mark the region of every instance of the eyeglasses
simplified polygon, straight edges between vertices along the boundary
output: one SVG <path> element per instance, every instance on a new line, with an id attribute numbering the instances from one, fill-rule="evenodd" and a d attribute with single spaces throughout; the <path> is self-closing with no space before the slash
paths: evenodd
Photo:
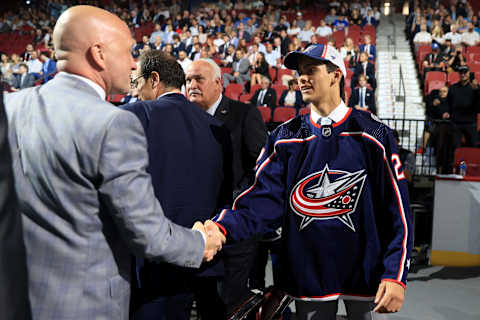
<path id="1" fill-rule="evenodd" d="M 134 79 L 131 79 L 130 81 L 130 85 L 131 89 L 136 89 L 138 85 L 138 80 L 146 75 L 144 74 L 143 74 L 138 77 Z"/>

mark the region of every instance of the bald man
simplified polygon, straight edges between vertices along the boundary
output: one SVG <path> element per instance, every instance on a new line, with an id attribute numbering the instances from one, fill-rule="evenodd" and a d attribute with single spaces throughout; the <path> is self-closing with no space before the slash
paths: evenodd
<path id="1" fill-rule="evenodd" d="M 162 208 L 154 196 L 150 175 L 145 172 L 148 162 L 147 146 L 143 128 L 134 114 L 114 107 L 104 100 L 107 95 L 127 92 L 130 84 L 130 72 L 137 68 L 129 50 L 134 43 L 127 27 L 118 17 L 98 8 L 87 6 L 77 6 L 69 9 L 60 16 L 54 29 L 53 38 L 60 73 L 45 85 L 9 95 L 6 100 L 6 107 L 15 183 L 23 225 L 28 268 L 29 290 L 33 319 L 128 319 L 131 255 L 159 260 L 185 267 L 198 268 L 204 259 L 210 261 L 225 239 L 209 232 L 197 222 L 193 230 L 175 225 L 164 216 Z"/>

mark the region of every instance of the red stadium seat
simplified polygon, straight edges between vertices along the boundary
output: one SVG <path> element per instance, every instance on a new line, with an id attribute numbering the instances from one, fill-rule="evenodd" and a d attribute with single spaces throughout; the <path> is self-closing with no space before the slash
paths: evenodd
<path id="1" fill-rule="evenodd" d="M 249 104 L 250 102 L 250 100 L 253 94 L 251 93 L 244 93 L 240 95 L 239 100 L 241 102 Z"/>
<path id="2" fill-rule="evenodd" d="M 226 73 L 229 74 L 233 73 L 232 72 L 232 68 L 230 67 L 221 67 L 221 73 L 222 75 Z"/>
<path id="3" fill-rule="evenodd" d="M 480 64 L 468 64 L 468 66 L 471 72 L 477 73 L 475 72 L 480 72 Z"/>
<path id="4" fill-rule="evenodd" d="M 270 122 L 271 118 L 271 109 L 269 107 L 259 106 L 257 107 L 261 114 L 263 121 L 266 123 Z"/>
<path id="5" fill-rule="evenodd" d="M 278 103 L 283 92 L 289 88 L 281 84 L 275 84 L 270 87 L 275 90 L 276 94 L 276 103 L 278 106 Z"/>
<path id="6" fill-rule="evenodd" d="M 296 115 L 296 111 L 294 108 L 290 107 L 278 107 L 274 109 L 273 118 L 273 122 L 284 122 L 289 120 L 295 117 Z"/>
<path id="7" fill-rule="evenodd" d="M 345 87 L 345 101 L 346 99 L 345 103 L 348 104 L 349 99 L 351 95 L 352 91 L 351 87 Z"/>
<path id="8" fill-rule="evenodd" d="M 439 71 L 428 71 L 425 76 L 425 80 L 426 82 L 434 80 L 438 80 L 446 82 L 447 80 L 447 78 L 446 73 Z"/>
<path id="9" fill-rule="evenodd" d="M 471 53 L 467 53 L 467 63 L 471 63 L 475 62 L 480 63 L 480 53 L 474 52 L 469 52 Z"/>
<path id="10" fill-rule="evenodd" d="M 290 75 L 294 77 L 295 79 L 295 74 L 293 70 L 287 69 L 278 69 L 277 79 L 276 83 L 279 84 L 283 84 L 282 81 L 282 77 L 285 75 Z"/>
<path id="11" fill-rule="evenodd" d="M 480 46 L 468 46 L 466 50 L 467 54 L 475 53 L 480 54 Z"/>
<path id="12" fill-rule="evenodd" d="M 366 25 L 363 27 L 363 31 L 364 33 L 367 32 L 376 33 L 376 28 L 374 26 L 370 25 Z"/>
<path id="13" fill-rule="evenodd" d="M 325 37 L 317 36 L 317 40 L 319 44 L 327 44 L 328 40 L 328 37 Z"/>
<path id="14" fill-rule="evenodd" d="M 252 86 L 251 85 L 250 92 L 250 93 L 254 94 L 257 90 L 261 89 L 261 85 L 260 84 L 256 84 Z"/>
<path id="15" fill-rule="evenodd" d="M 125 96 L 124 94 L 116 94 L 111 96 L 110 102 L 115 103 L 120 103 L 121 101 Z"/>
<path id="16" fill-rule="evenodd" d="M 426 94 L 429 94 L 431 91 L 442 88 L 444 85 L 445 87 L 445 81 L 437 80 L 432 80 L 428 82 L 426 82 L 425 90 L 426 88 L 426 91 L 427 89 Z"/>
<path id="17" fill-rule="evenodd" d="M 460 81 L 460 76 L 458 72 L 449 72 L 447 79 L 448 77 L 447 83 L 449 86 L 456 83 Z"/>
<path id="18" fill-rule="evenodd" d="M 310 114 L 310 107 L 306 107 L 299 109 L 298 114 L 301 115 Z"/>
<path id="19" fill-rule="evenodd" d="M 276 72 L 277 74 L 276 68 L 270 67 L 269 68 L 269 73 L 272 83 L 276 80 Z"/>
<path id="20" fill-rule="evenodd" d="M 230 83 L 225 89 L 225 96 L 226 96 L 234 100 L 238 100 L 240 96 L 243 92 L 243 88 L 240 84 L 236 83 Z"/>

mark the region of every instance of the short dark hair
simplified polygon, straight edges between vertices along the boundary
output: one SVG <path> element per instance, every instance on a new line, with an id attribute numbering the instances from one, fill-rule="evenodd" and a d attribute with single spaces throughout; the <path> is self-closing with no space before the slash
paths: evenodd
<path id="1" fill-rule="evenodd" d="M 19 67 L 24 67 L 27 71 L 28 73 L 29 68 L 27 64 L 25 63 L 21 63 L 20 62 Z"/>
<path id="2" fill-rule="evenodd" d="M 185 74 L 181 65 L 177 62 L 175 58 L 164 52 L 159 50 L 153 50 L 142 53 L 140 57 L 140 70 L 145 79 L 148 79 L 154 71 L 158 73 L 160 81 L 167 87 L 172 87 L 180 90 L 185 83 Z"/>

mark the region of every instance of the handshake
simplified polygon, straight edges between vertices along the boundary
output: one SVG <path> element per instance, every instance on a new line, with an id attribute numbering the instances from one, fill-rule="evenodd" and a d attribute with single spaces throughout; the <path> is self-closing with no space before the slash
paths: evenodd
<path id="1" fill-rule="evenodd" d="M 217 253 L 219 251 L 222 249 L 222 245 L 225 244 L 226 240 L 225 236 L 216 224 L 210 220 L 207 220 L 203 223 L 197 221 L 192 228 L 193 230 L 197 230 L 201 232 L 205 236 L 206 242 L 204 251 L 204 255 L 203 257 L 204 261 L 211 261 Z"/>

